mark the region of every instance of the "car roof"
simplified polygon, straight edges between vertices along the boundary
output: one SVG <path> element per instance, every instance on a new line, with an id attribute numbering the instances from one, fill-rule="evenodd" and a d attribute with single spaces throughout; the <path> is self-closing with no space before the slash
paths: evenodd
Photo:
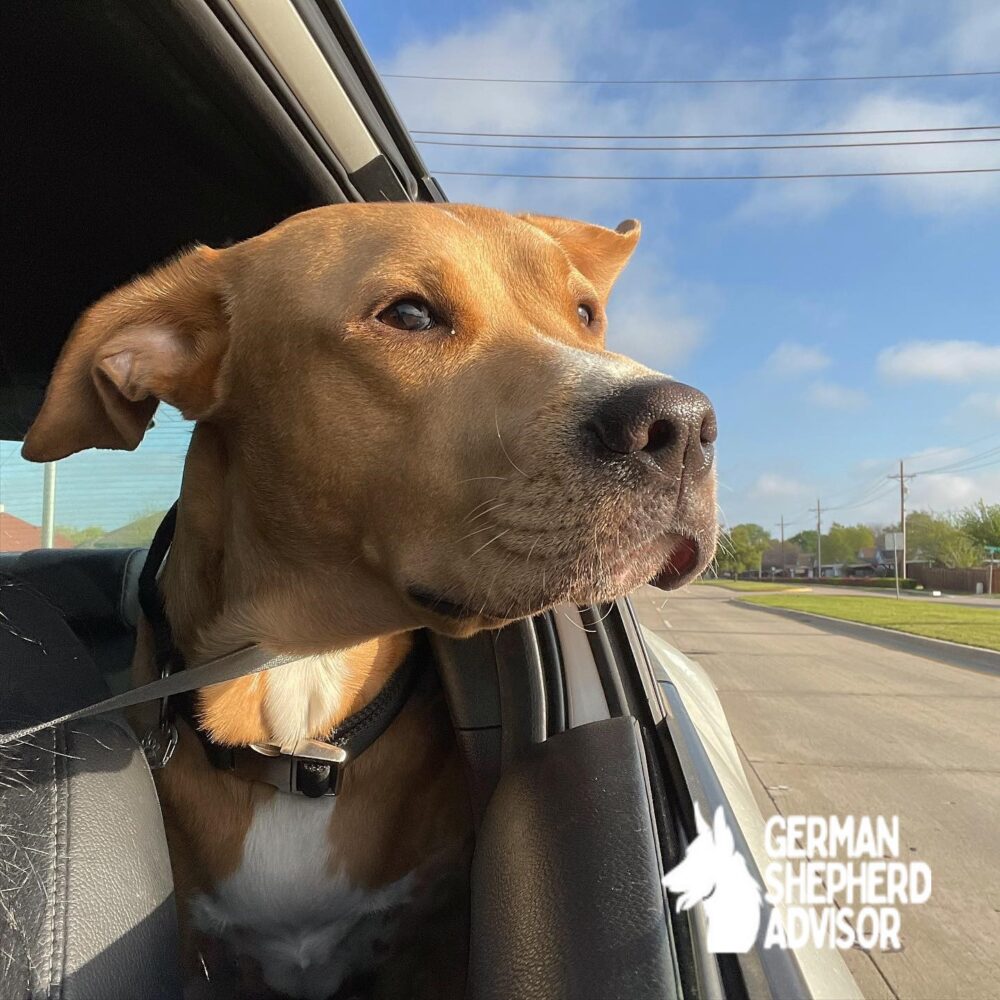
<path id="1" fill-rule="evenodd" d="M 15 0 L 0 8 L 0 52 L 7 75 L 2 117 L 9 159 L 4 224 L 6 254 L 4 333 L 0 340 L 0 439 L 20 439 L 37 411 L 58 352 L 79 313 L 108 290 L 195 242 L 221 246 L 252 236 L 295 212 L 322 204 L 359 200 L 441 200 L 443 196 L 424 166 L 340 4 L 293 5 L 285 0 L 239 0 L 210 7 L 201 0 L 179 0 L 155 5 L 128 0 L 52 5 Z"/>

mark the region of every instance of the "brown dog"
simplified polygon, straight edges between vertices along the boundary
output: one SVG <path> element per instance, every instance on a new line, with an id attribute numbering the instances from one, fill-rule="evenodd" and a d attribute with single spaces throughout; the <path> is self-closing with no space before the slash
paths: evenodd
<path id="1" fill-rule="evenodd" d="M 47 462 L 89 447 L 132 449 L 139 444 L 160 399 L 197 421 L 187 458 L 175 538 L 160 582 L 175 641 L 189 663 L 253 643 L 300 658 L 291 664 L 199 692 L 197 724 L 215 744 L 290 743 L 317 736 L 372 700 L 408 652 L 410 631 L 425 626 L 459 637 L 535 613 L 558 602 L 610 600 L 651 579 L 674 587 L 700 573 L 715 548 L 714 415 L 703 395 L 604 349 L 606 296 L 639 239 L 636 222 L 612 230 L 570 221 L 462 206 L 374 204 L 317 208 L 226 251 L 199 248 L 100 300 L 79 320 L 56 366 L 42 410 L 24 442 L 25 457 Z M 382 737 L 348 769 L 341 795 L 309 800 L 214 768 L 193 729 L 183 725 L 178 752 L 158 777 L 192 971 L 212 976 L 221 946 L 282 995 L 322 999 L 374 969 L 374 992 L 416 994 L 426 973 L 429 995 L 460 991 L 465 961 L 460 904 L 434 887 L 461 883 L 471 822 L 444 703 L 430 687 L 418 690 Z M 143 630 L 136 656 L 136 681 L 151 679 L 149 635 Z"/>

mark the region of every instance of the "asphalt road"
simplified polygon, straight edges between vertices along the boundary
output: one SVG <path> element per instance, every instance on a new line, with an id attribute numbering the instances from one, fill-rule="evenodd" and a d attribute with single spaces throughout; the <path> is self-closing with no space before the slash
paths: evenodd
<path id="1" fill-rule="evenodd" d="M 993 998 L 1000 986 L 1000 677 L 898 650 L 740 604 L 732 592 L 696 586 L 673 596 L 646 588 L 633 597 L 640 620 L 704 667 L 718 688 L 751 785 L 765 818 L 772 814 L 899 815 L 902 857 L 927 861 L 933 872 L 933 895 L 925 905 L 902 908 L 901 952 L 849 951 L 845 957 L 866 998 Z"/>

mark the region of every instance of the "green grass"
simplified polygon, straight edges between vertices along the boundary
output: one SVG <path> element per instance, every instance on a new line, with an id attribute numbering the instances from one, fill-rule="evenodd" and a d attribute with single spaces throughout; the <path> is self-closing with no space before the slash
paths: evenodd
<path id="1" fill-rule="evenodd" d="M 884 627 L 921 636 L 957 642 L 1000 651 L 1000 610 L 957 605 L 943 605 L 920 601 L 875 600 L 864 597 L 840 596 L 782 595 L 743 598 L 746 602 L 763 606 L 814 613 L 838 619 Z"/>
<path id="2" fill-rule="evenodd" d="M 736 591 L 778 591 L 794 589 L 794 585 L 778 582 L 719 579 L 701 579 L 696 582 L 700 585 L 713 586 Z"/>

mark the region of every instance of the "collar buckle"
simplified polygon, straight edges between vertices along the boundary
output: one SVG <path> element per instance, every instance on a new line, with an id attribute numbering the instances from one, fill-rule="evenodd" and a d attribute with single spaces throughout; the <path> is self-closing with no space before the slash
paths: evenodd
<path id="1" fill-rule="evenodd" d="M 250 749 L 261 755 L 272 759 L 281 769 L 283 775 L 287 760 L 287 775 L 278 786 L 293 793 L 300 793 L 310 797 L 319 797 L 339 794 L 344 770 L 349 759 L 348 753 L 344 748 L 315 739 L 302 738 L 284 745 L 269 743 L 250 744 Z"/>

